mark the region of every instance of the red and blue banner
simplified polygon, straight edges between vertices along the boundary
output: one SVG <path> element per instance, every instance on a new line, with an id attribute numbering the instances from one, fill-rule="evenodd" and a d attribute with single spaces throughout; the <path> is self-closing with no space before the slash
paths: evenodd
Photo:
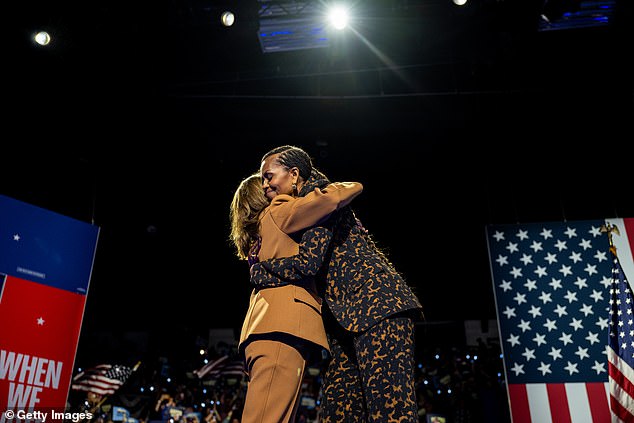
<path id="1" fill-rule="evenodd" d="M 0 195 L 0 411 L 0 422 L 5 416 L 4 410 L 25 411 L 42 410 L 46 412 L 65 409 L 70 385 L 99 233 L 99 227 Z"/>

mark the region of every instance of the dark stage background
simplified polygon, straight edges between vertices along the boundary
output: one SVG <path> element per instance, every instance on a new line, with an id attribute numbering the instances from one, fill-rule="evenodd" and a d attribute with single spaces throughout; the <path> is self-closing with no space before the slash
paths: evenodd
<path id="1" fill-rule="evenodd" d="M 603 27 L 537 32 L 534 9 L 508 1 L 480 2 L 461 14 L 438 2 L 394 3 L 388 18 L 363 21 L 359 30 L 383 56 L 353 37 L 329 49 L 262 54 L 249 27 L 235 29 L 202 26 L 193 3 L 170 2 L 167 15 L 155 6 L 119 2 L 105 5 L 26 3 L 15 13 L 16 30 L 7 67 L 5 126 L 0 193 L 100 226 L 101 230 L 79 348 L 86 357 L 126 354 L 115 346 L 90 344 L 94 333 L 148 332 L 157 335 L 150 348 L 173 351 L 210 328 L 240 328 L 250 293 L 246 263 L 238 261 L 229 242 L 228 204 L 240 180 L 259 167 L 261 155 L 276 145 L 294 144 L 307 150 L 330 179 L 362 181 L 366 189 L 353 203 L 358 215 L 418 293 L 429 322 L 496 319 L 485 237 L 486 224 L 634 216 L 629 155 L 634 134 L 632 69 L 631 6 L 620 5 L 613 25 Z M 62 29 L 60 42 L 48 50 L 37 49 L 27 38 L 34 23 Z"/>

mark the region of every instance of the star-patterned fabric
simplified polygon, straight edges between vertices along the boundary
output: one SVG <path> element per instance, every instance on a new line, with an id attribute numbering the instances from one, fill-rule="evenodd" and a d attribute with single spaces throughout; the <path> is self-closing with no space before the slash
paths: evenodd
<path id="1" fill-rule="evenodd" d="M 547 383 L 607 381 L 607 369 L 606 348 L 609 324 L 608 304 L 610 297 L 612 263 L 608 237 L 600 230 L 605 221 L 578 221 L 494 226 L 487 228 L 490 256 L 502 346 L 508 383 Z"/>

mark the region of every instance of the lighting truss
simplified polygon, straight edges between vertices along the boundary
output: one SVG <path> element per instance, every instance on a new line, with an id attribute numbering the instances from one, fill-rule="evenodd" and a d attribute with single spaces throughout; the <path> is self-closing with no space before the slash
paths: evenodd
<path id="1" fill-rule="evenodd" d="M 266 53 L 306 49 L 323 48 L 329 46 L 329 39 L 323 6 L 320 2 L 312 0 L 302 1 L 289 0 L 285 1 L 273 0 L 258 0 L 259 5 L 258 16 L 259 26 L 258 37 L 262 51 Z"/>

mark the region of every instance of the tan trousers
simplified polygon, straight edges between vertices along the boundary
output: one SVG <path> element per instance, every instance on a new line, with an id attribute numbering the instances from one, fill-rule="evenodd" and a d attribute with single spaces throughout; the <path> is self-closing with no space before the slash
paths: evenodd
<path id="1" fill-rule="evenodd" d="M 288 423 L 293 422 L 298 408 L 301 385 L 306 365 L 306 360 L 296 348 L 285 343 L 272 340 L 254 340 L 247 345 L 245 349 L 247 371 L 249 379 L 241 423 Z"/>

